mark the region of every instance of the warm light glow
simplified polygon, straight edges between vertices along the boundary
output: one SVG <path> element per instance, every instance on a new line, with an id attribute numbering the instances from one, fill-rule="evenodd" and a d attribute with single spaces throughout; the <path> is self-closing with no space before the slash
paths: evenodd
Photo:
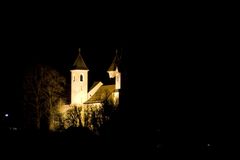
<path id="1" fill-rule="evenodd" d="M 58 112 L 62 114 L 66 113 L 66 111 L 70 109 L 70 105 L 63 105 L 59 107 Z"/>
<path id="2" fill-rule="evenodd" d="M 89 91 L 88 95 L 88 99 L 93 95 L 94 95 L 95 92 L 96 94 L 97 90 L 104 84 L 101 82 L 99 82 L 96 86 Z"/>
<path id="3" fill-rule="evenodd" d="M 88 97 L 88 70 L 71 70 L 71 100 L 71 104 L 73 104 L 77 105 L 82 104 L 86 101 L 87 101 Z M 82 80 L 81 78 L 82 76 Z"/>
<path id="4" fill-rule="evenodd" d="M 76 126 L 78 127 L 80 126 L 90 128 L 88 129 L 93 130 L 97 127 L 101 126 L 104 120 L 104 115 L 102 115 L 103 111 L 103 104 L 99 103 L 95 103 L 93 104 L 86 104 L 75 106 L 77 105 L 62 105 L 60 110 L 58 111 L 62 111 L 61 113 L 61 117 L 64 124 L 64 128 L 66 129 L 72 126 L 74 120 Z M 72 119 L 75 118 L 77 119 Z"/>
<path id="5" fill-rule="evenodd" d="M 118 72 L 116 75 L 115 83 L 116 87 L 115 89 L 120 89 L 121 87 L 121 73 Z"/>
<path id="6" fill-rule="evenodd" d="M 88 70 L 82 69 L 77 69 L 71 70 L 71 104 L 67 105 L 63 103 L 59 103 L 58 114 L 60 115 L 59 122 L 55 122 L 58 124 L 62 123 L 65 129 L 72 127 L 86 127 L 91 130 L 94 131 L 102 125 L 106 121 L 110 119 L 109 111 L 103 108 L 110 105 L 113 107 L 111 112 L 116 109 L 119 104 L 119 90 L 121 87 L 121 74 L 118 70 L 118 67 L 116 67 L 115 71 L 108 71 L 110 78 L 115 78 L 115 85 L 111 84 L 112 89 L 106 97 L 106 91 L 102 91 L 101 88 L 104 87 L 102 82 L 99 82 L 93 86 L 88 93 Z M 95 101 L 84 103 L 92 97 L 93 100 L 99 94 L 99 101 L 97 97 L 96 100 L 98 101 Z M 102 103 L 93 103 L 95 102 L 101 102 Z M 96 95 L 93 97 L 91 96 Z M 77 64 L 80 65 L 82 64 Z"/>
<path id="7" fill-rule="evenodd" d="M 114 78 L 116 75 L 116 71 L 108 71 L 109 75 L 110 78 Z"/>
<path id="8" fill-rule="evenodd" d="M 113 100 L 114 106 L 117 106 L 119 103 L 119 92 L 114 92 L 113 96 Z"/>

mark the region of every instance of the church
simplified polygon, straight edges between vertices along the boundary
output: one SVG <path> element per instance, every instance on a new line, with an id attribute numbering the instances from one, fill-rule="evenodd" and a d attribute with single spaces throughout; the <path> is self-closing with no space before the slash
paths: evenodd
<path id="1" fill-rule="evenodd" d="M 118 105 L 119 97 L 119 92 L 121 85 L 121 74 L 119 70 L 118 71 L 119 58 L 117 54 L 113 60 L 113 61 L 108 70 L 109 78 L 115 78 L 115 84 L 111 84 L 105 85 L 100 81 L 96 82 L 95 81 L 89 89 L 88 88 L 88 72 L 89 70 L 82 57 L 79 48 L 79 53 L 73 65 L 73 67 L 71 71 L 71 105 L 79 105 L 90 104 L 103 103 L 107 100 L 112 101 L 113 105 Z"/>
<path id="2" fill-rule="evenodd" d="M 103 124 L 104 120 L 109 119 L 109 115 L 104 115 L 104 107 L 109 106 L 114 109 L 118 108 L 119 102 L 119 94 L 121 87 L 121 74 L 119 70 L 120 59 L 116 49 L 116 55 L 113 60 L 106 72 L 108 73 L 110 79 L 115 79 L 112 84 L 104 84 L 100 81 L 95 81 L 90 88 L 88 85 L 88 72 L 89 70 L 82 57 L 80 47 L 78 55 L 70 71 L 71 73 L 71 103 L 62 105 L 59 109 L 64 124 L 64 128 L 66 129 L 72 126 L 78 127 L 80 126 L 89 128 L 91 130 Z"/>

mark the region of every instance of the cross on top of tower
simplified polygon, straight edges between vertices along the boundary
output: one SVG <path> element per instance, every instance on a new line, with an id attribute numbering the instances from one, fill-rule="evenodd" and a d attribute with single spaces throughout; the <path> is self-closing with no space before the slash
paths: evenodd
<path id="1" fill-rule="evenodd" d="M 88 70 L 88 68 L 85 63 L 82 57 L 80 51 L 81 53 L 81 49 L 79 47 L 78 52 L 79 50 L 79 54 L 73 65 L 74 69 L 84 70 Z"/>
<path id="2" fill-rule="evenodd" d="M 118 50 L 116 48 L 116 54 L 109 68 L 108 67 L 108 71 L 115 71 L 118 66 L 119 68 L 120 58 L 118 54 Z"/>

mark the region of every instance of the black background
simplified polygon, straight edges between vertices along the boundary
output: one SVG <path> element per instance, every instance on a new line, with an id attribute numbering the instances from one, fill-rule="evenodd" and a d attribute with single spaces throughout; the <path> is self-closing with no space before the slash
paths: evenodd
<path id="1" fill-rule="evenodd" d="M 89 23 L 91 18 L 78 24 L 76 19 L 71 22 L 64 23 L 62 19 L 58 22 L 52 22 L 50 17 L 46 22 L 38 19 L 31 21 L 29 19 L 7 25 L 2 31 L 1 64 L 1 80 L 3 97 L 2 98 L 1 113 L 9 112 L 15 116 L 14 120 L 18 125 L 22 126 L 22 82 L 25 69 L 36 63 L 43 63 L 48 64 L 57 69 L 65 76 L 70 76 L 69 69 L 74 61 L 77 54 L 77 49 L 81 46 L 84 59 L 91 72 L 92 80 L 106 78 L 104 71 L 100 73 L 97 68 L 107 69 L 114 57 L 116 48 L 123 48 L 127 77 L 126 81 L 127 87 L 123 90 L 127 96 L 124 108 L 117 120 L 115 128 L 118 136 L 118 141 L 122 138 L 126 145 L 130 144 L 132 150 L 137 149 L 141 151 L 153 152 L 157 144 L 163 144 L 163 152 L 201 152 L 209 143 L 219 148 L 225 139 L 223 133 L 229 127 L 226 120 L 229 114 L 228 109 L 232 97 L 227 93 L 230 88 L 229 80 L 233 79 L 229 67 L 231 60 L 227 55 L 227 46 L 222 40 L 224 35 L 220 31 L 216 23 L 207 19 L 199 19 L 192 21 L 193 17 L 178 16 L 174 14 L 173 16 L 169 15 L 163 18 L 153 17 L 143 19 L 141 18 L 118 19 L 113 23 L 99 18 Z M 68 27 L 63 27 L 66 23 Z"/>

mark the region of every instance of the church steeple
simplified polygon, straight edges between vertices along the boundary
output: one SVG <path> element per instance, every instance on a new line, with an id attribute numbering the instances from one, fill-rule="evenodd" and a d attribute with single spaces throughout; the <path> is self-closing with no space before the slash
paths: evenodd
<path id="1" fill-rule="evenodd" d="M 118 51 L 116 48 L 116 54 L 112 62 L 112 63 L 108 69 L 108 73 L 110 71 L 115 71 L 117 67 L 120 67 L 118 66 L 119 64 L 120 59 L 118 55 Z"/>
<path id="2" fill-rule="evenodd" d="M 80 53 L 80 47 L 79 50 L 79 54 L 77 58 L 74 63 L 73 67 L 74 67 L 71 71 L 71 104 L 79 105 L 84 103 L 88 98 L 88 71 L 89 71 Z"/>
<path id="3" fill-rule="evenodd" d="M 79 48 L 78 52 L 79 50 L 79 54 L 73 65 L 73 69 L 86 70 L 88 70 L 88 68 L 85 63 L 82 57 L 80 51 L 81 53 L 81 49 Z"/>
<path id="4" fill-rule="evenodd" d="M 107 72 L 108 72 L 110 78 L 114 78 L 115 76 L 115 89 L 118 90 L 121 88 L 121 73 L 119 71 L 119 67 L 120 59 L 118 55 L 118 50 L 116 50 L 116 55 L 113 60 L 112 64 L 110 66 Z"/>

